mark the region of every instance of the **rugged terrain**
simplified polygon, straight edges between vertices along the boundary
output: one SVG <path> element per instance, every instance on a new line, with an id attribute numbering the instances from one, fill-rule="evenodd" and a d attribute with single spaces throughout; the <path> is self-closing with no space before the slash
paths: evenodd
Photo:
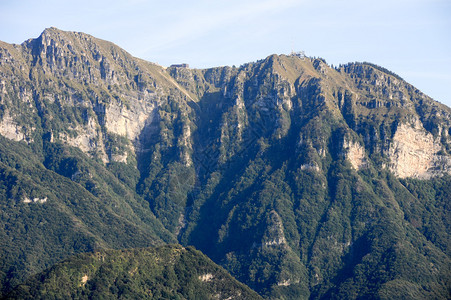
<path id="1" fill-rule="evenodd" d="M 354 63 L 332 68 L 323 59 L 277 54 L 239 67 L 221 67 L 202 70 L 179 67 L 165 68 L 133 57 L 113 44 L 82 33 L 66 32 L 50 27 L 40 37 L 16 46 L 0 42 L 1 168 L 1 270 L 2 290 L 6 291 L 29 276 L 72 254 L 100 249 L 142 247 L 177 241 L 183 245 L 193 245 L 261 295 L 272 298 L 450 298 L 450 241 L 451 109 L 431 99 L 390 71 L 370 63 Z"/>

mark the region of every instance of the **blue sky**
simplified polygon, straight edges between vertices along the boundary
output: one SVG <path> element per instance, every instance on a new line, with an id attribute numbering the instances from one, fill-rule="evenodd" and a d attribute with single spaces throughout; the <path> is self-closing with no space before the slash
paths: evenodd
<path id="1" fill-rule="evenodd" d="M 82 0 L 76 1 L 58 0 L 0 0 L 0 40 L 18 44 L 29 38 L 35 38 L 47 27 L 56 27 L 64 30 L 81 31 L 115 43 L 137 57 L 167 66 L 173 63 L 187 62 L 193 67 L 201 68 L 225 65 L 238 65 L 264 58 L 271 54 L 287 54 L 293 50 L 304 50 L 307 55 L 325 58 L 328 63 L 336 65 L 354 61 L 368 61 L 382 66 L 396 73 L 434 99 L 451 106 L 451 0 L 380 0 L 376 1 L 358 0 L 236 0 L 148 1 L 144 0 L 110 1 Z"/>

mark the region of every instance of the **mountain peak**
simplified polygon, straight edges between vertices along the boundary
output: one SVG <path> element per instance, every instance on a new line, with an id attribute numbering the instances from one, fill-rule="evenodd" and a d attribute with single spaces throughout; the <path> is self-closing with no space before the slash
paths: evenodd
<path id="1" fill-rule="evenodd" d="M 41 34 L 50 34 L 55 33 L 64 32 L 64 31 L 52 26 L 52 27 L 45 28 Z"/>
<path id="2" fill-rule="evenodd" d="M 77 36 L 81 36 L 92 37 L 87 34 L 78 32 L 67 31 L 61 30 L 55 27 L 49 27 L 44 30 L 37 39 L 43 43 L 47 46 L 52 40 L 55 41 L 66 41 L 68 42 L 74 40 Z"/>

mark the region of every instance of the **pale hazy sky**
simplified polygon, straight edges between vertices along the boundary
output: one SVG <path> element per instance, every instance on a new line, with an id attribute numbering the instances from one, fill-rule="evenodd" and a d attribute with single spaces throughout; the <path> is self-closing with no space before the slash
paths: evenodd
<path id="1" fill-rule="evenodd" d="M 322 57 L 329 63 L 334 65 L 355 61 L 368 61 L 382 66 L 396 73 L 434 99 L 451 106 L 451 0 L 276 0 L 194 0 L 190 1 L 150 0 L 89 0 L 68 1 L 62 0 L 0 0 L 0 40 L 18 44 L 29 38 L 36 38 L 47 27 L 56 27 L 63 30 L 81 31 L 115 43 L 137 57 L 166 66 L 175 63 L 187 62 L 193 67 L 201 68 L 225 65 L 238 65 L 264 58 L 271 54 L 287 54 L 293 50 L 304 50 L 308 56 Z"/>

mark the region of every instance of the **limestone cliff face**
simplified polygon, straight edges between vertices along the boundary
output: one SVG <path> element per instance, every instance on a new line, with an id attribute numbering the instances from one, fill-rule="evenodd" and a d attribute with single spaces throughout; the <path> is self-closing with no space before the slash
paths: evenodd
<path id="1" fill-rule="evenodd" d="M 345 140 L 343 144 L 343 147 L 345 152 L 345 156 L 356 170 L 360 170 L 366 167 L 368 163 L 367 160 L 365 153 L 365 148 L 360 145 L 359 143 L 353 142 L 350 140 Z"/>
<path id="2" fill-rule="evenodd" d="M 449 155 L 441 154 L 442 146 L 439 140 L 430 133 L 426 131 L 418 119 L 412 124 L 400 124 L 397 129 L 394 136 L 388 152 L 391 162 L 390 170 L 395 174 L 401 178 L 412 177 L 426 179 L 446 173 L 449 174 L 451 167 L 451 158 Z"/>
<path id="3" fill-rule="evenodd" d="M 108 132 L 125 137 L 129 140 L 134 141 L 138 138 L 146 124 L 149 124 L 157 118 L 155 115 L 156 103 L 152 101 L 152 97 L 148 97 L 150 101 L 134 101 L 131 105 L 125 106 L 119 101 L 115 101 L 104 108 L 105 119 L 104 124 Z"/>
<path id="4" fill-rule="evenodd" d="M 24 134 L 19 126 L 14 120 L 11 116 L 8 111 L 4 111 L 2 119 L 0 125 L 0 134 L 9 139 L 17 141 L 23 141 L 27 140 L 25 134 Z"/>

